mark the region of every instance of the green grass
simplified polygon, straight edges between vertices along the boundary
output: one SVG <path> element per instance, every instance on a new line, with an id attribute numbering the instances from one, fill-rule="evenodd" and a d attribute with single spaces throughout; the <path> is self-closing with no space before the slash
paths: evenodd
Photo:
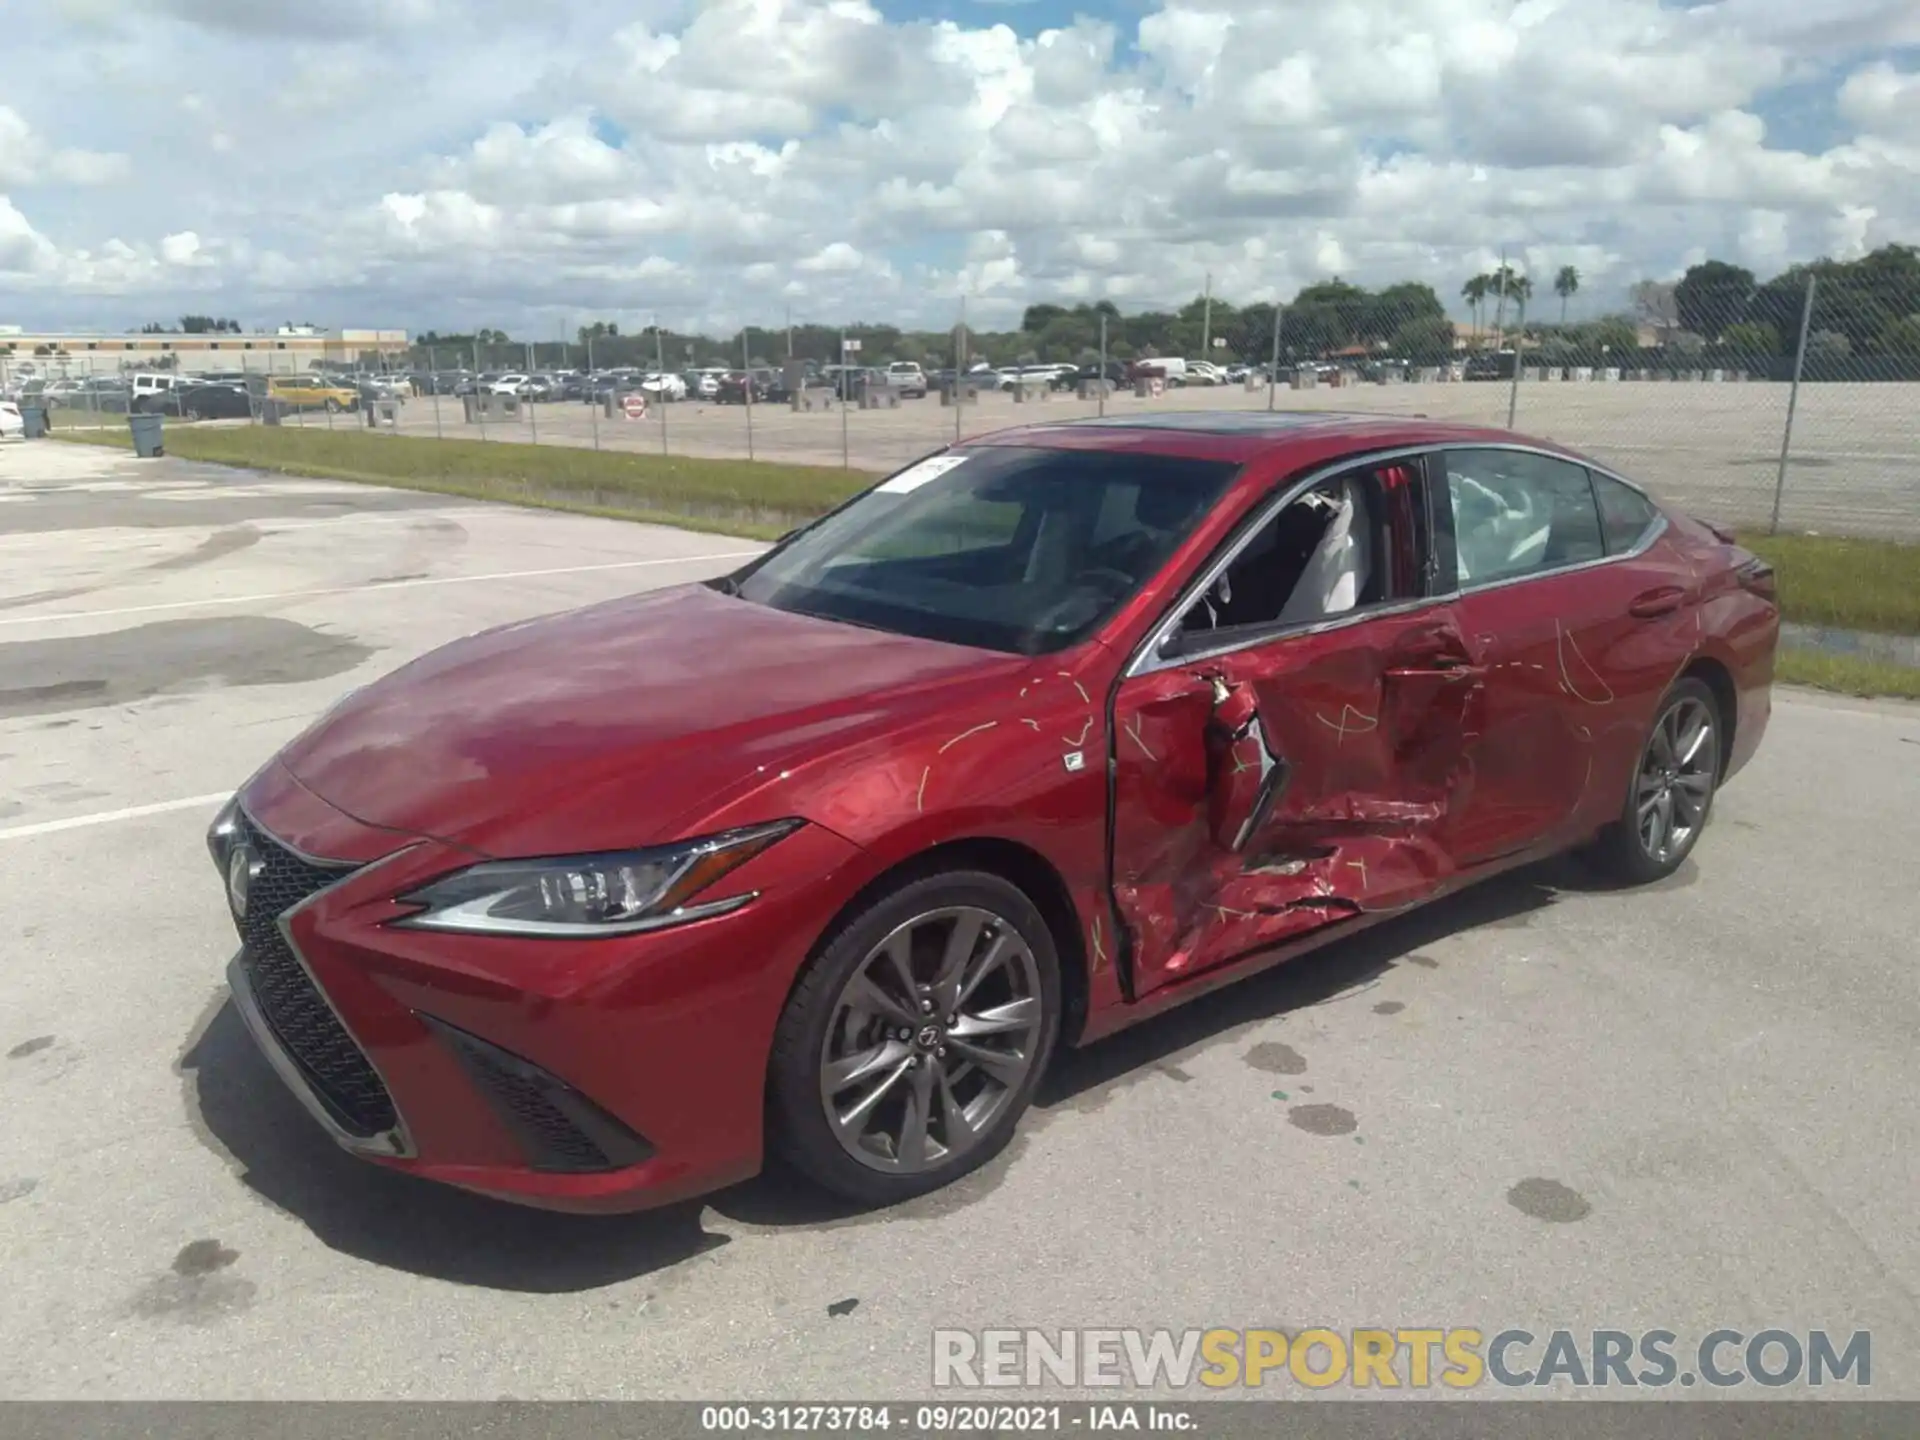
<path id="1" fill-rule="evenodd" d="M 1783 617 L 1795 623 L 1903 635 L 1920 634 L 1920 545 L 1822 536 L 1742 534 L 1740 543 L 1774 565 Z"/>
<path id="2" fill-rule="evenodd" d="M 1775 678 L 1781 682 L 1851 695 L 1873 697 L 1895 697 L 1920 700 L 1920 670 L 1864 658 L 1798 649 L 1782 648 L 1777 657 Z"/>
<path id="3" fill-rule="evenodd" d="M 200 429 L 176 424 L 165 428 L 166 453 L 184 459 L 567 510 L 770 539 L 822 512 L 877 478 L 857 471 L 766 462 L 643 455 L 565 447 L 469 440 L 446 440 L 298 427 L 224 427 Z M 54 432 L 57 438 L 130 449 L 130 434 L 124 429 Z"/>

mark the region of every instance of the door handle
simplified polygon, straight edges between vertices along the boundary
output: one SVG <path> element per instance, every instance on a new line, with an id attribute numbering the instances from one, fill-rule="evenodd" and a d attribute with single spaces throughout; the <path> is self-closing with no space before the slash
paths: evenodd
<path id="1" fill-rule="evenodd" d="M 1385 673 L 1389 679 L 1408 679 L 1418 677 L 1436 677 L 1447 682 L 1481 676 L 1485 673 L 1485 667 L 1472 663 L 1466 656 L 1449 653 L 1442 653 L 1420 658 L 1419 662 L 1390 667 Z"/>
<path id="2" fill-rule="evenodd" d="M 1685 598 L 1685 591 L 1678 587 L 1659 587 L 1636 596 L 1628 605 L 1628 613 L 1635 618 L 1650 619 L 1670 614 L 1679 609 Z"/>

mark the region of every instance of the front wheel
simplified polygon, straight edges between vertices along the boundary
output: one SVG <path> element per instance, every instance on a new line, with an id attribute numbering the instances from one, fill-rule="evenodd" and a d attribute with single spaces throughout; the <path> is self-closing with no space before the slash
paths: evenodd
<path id="1" fill-rule="evenodd" d="M 1597 866 L 1615 878 L 1630 884 L 1646 883 L 1670 876 L 1690 854 L 1707 822 L 1719 779 L 1722 752 L 1721 721 L 1715 696 L 1703 682 L 1689 678 L 1677 683 L 1664 699 L 1643 748 L 1619 818 L 1604 831 L 1587 853 Z"/>
<path id="2" fill-rule="evenodd" d="M 810 964 L 790 996 L 777 1028 L 770 1069 L 771 1141 L 798 1170 L 831 1191 L 866 1205 L 886 1205 L 939 1188 L 987 1162 L 1007 1144 L 1039 1081 L 1057 1035 L 1061 1002 L 1059 962 L 1051 934 L 1031 900 L 1008 880 L 985 872 L 950 871 L 908 881 L 863 907 Z"/>

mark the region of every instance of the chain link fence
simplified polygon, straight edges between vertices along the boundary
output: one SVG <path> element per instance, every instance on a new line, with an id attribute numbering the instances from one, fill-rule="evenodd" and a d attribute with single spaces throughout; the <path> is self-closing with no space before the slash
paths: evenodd
<path id="1" fill-rule="evenodd" d="M 798 463 L 882 474 L 948 443 L 1022 423 L 1193 410 L 1315 410 L 1416 416 L 1517 430 L 1582 450 L 1702 517 L 1743 527 L 1920 540 L 1920 284 L 1907 289 L 1807 268 L 1760 285 L 1639 286 L 1634 313 L 1572 323 L 1505 267 L 1465 288 L 1470 319 L 1452 320 L 1422 284 L 1370 293 L 1336 283 L 1313 287 L 1284 308 L 1197 302 L 1144 341 L 1139 318 L 1101 307 L 1034 307 L 1021 334 L 972 333 L 962 306 L 948 335 L 801 325 L 749 329 L 722 341 L 654 327 L 635 336 L 599 326 L 572 341 L 516 342 L 499 337 L 417 345 L 326 378 L 257 356 L 237 367 L 248 399 L 241 414 L 197 416 L 207 424 L 273 423 L 435 439 Z M 40 391 L 59 386 L 55 425 L 119 424 L 129 406 L 192 413 L 189 402 L 133 394 L 125 374 L 37 364 Z"/>

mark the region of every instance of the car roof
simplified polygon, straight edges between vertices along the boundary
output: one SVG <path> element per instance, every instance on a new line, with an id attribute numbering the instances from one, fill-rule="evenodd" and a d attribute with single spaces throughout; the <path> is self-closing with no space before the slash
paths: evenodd
<path id="1" fill-rule="evenodd" d="M 1500 429 L 1415 416 L 1394 416 L 1359 412 L 1262 410 L 1258 411 L 1172 411 L 1042 423 L 998 431 L 967 440 L 966 445 L 1018 445 L 1042 448 L 1116 450 L 1217 459 L 1241 464 L 1277 455 L 1306 465 L 1368 451 L 1411 446 L 1472 443 L 1529 445 L 1564 454 L 1574 454 L 1558 444 Z"/>

